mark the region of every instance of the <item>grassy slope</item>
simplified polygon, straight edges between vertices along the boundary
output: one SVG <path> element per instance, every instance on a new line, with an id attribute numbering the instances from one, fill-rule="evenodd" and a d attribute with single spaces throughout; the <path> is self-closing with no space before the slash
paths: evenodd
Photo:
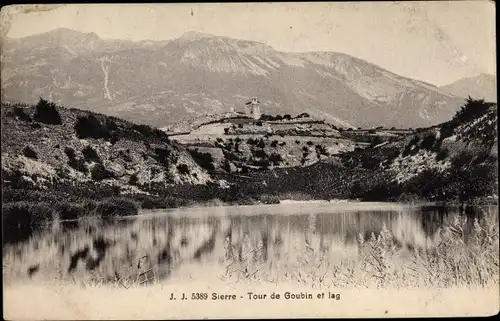
<path id="1" fill-rule="evenodd" d="M 176 185 L 187 185 L 203 184 L 211 181 L 210 175 L 196 164 L 190 155 L 180 145 L 170 141 L 164 133 L 147 126 L 137 125 L 115 118 L 80 110 L 57 107 L 63 124 L 49 124 L 33 120 L 36 108 L 32 106 L 14 106 L 2 105 L 2 161 L 3 191 L 10 188 L 32 188 L 40 191 L 60 187 L 75 189 L 74 194 L 82 193 L 80 189 L 86 186 L 91 190 L 111 189 L 120 194 L 134 194 L 152 191 L 155 186 L 166 187 Z M 90 115 L 94 116 L 101 124 L 104 130 L 99 134 L 81 139 L 74 128 L 80 116 L 84 118 Z"/>

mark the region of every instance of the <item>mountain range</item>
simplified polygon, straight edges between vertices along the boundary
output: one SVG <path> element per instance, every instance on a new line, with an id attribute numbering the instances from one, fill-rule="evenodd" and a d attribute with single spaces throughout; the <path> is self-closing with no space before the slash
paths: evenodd
<path id="1" fill-rule="evenodd" d="M 474 77 L 469 77 L 460 79 L 448 85 L 439 88 L 444 91 L 449 93 L 460 97 L 465 95 L 469 95 L 477 99 L 484 99 L 491 102 L 497 102 L 496 76 L 482 73 Z"/>
<path id="2" fill-rule="evenodd" d="M 92 33 L 83 33 L 67 29 L 57 29 L 46 33 L 18 39 L 4 39 L 2 46 L 2 102 L 36 103 L 40 96 L 65 106 L 89 110 L 159 127 L 209 114 L 222 113 L 233 109 L 242 111 L 248 98 L 258 97 L 264 114 L 298 114 L 304 112 L 344 127 L 360 127 L 393 126 L 402 128 L 431 126 L 450 119 L 464 101 L 464 96 L 477 95 L 467 87 L 439 88 L 431 84 L 403 77 L 363 60 L 339 52 L 315 52 L 295 53 L 278 51 L 263 43 L 192 32 L 187 32 L 177 39 L 165 41 L 147 41 L 105 40 Z"/>

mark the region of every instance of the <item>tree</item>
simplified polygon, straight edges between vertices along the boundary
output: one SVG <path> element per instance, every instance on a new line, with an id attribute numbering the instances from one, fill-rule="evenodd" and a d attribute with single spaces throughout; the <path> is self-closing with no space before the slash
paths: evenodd
<path id="1" fill-rule="evenodd" d="M 59 113 L 56 108 L 55 104 L 44 99 L 40 98 L 39 102 L 37 103 L 34 118 L 36 121 L 41 122 L 47 124 L 57 125 L 61 125 L 62 121 Z"/>

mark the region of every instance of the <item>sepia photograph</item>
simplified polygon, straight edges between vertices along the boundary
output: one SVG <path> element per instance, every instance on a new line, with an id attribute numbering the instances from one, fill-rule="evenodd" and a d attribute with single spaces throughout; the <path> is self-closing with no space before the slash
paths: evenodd
<path id="1" fill-rule="evenodd" d="M 46 320 L 287 318 L 491 316 L 500 313 L 499 268 L 498 161 L 495 2 L 481 1 L 317 2 L 9 5 L 1 8 L 1 117 L 3 318 L 10 320 Z"/>

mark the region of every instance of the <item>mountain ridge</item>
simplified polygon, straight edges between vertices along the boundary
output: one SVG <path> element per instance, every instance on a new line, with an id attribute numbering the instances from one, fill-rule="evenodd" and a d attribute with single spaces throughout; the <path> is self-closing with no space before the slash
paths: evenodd
<path id="1" fill-rule="evenodd" d="M 491 74 L 481 73 L 475 76 L 465 77 L 457 80 L 447 85 L 439 87 L 443 90 L 452 94 L 459 95 L 469 95 L 479 99 L 484 99 L 488 101 L 497 101 L 496 76 Z"/>
<path id="2" fill-rule="evenodd" d="M 329 52 L 288 53 L 278 51 L 264 43 L 190 32 L 174 40 L 132 42 L 128 40 L 105 40 L 87 33 L 76 33 L 80 36 L 65 40 L 51 41 L 51 35 L 44 34 L 32 36 L 28 39 L 46 45 L 41 48 L 26 41 L 7 42 L 2 49 L 4 75 L 2 79 L 2 101 L 34 103 L 40 96 L 64 105 L 91 110 L 160 127 L 207 114 L 227 112 L 230 107 L 241 108 L 247 98 L 258 96 L 262 102 L 262 108 L 270 113 L 293 114 L 304 112 L 325 116 L 340 125 L 371 127 L 380 125 L 402 127 L 423 127 L 439 123 L 451 117 L 464 100 L 421 81 L 400 76 L 364 60 L 343 53 Z"/>

